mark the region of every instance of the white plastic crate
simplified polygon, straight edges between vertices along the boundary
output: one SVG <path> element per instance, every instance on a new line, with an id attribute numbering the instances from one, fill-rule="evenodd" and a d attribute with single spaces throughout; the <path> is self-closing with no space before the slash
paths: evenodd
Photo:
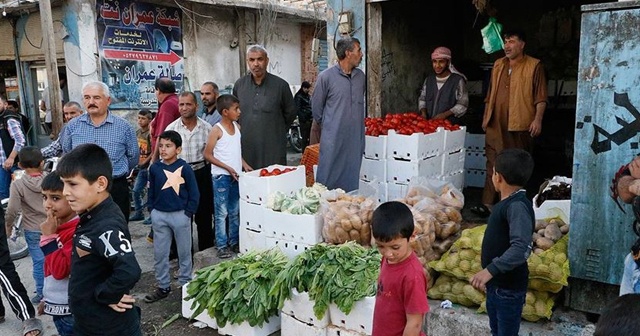
<path id="1" fill-rule="evenodd" d="M 466 149 L 460 149 L 456 152 L 443 154 L 443 157 L 441 169 L 441 174 L 446 176 L 447 175 L 456 173 L 464 170 L 464 166 L 466 155 Z"/>
<path id="2" fill-rule="evenodd" d="M 484 152 L 485 150 L 485 134 L 475 134 L 470 133 L 466 134 L 464 145 L 468 152 L 469 151 L 475 151 Z"/>
<path id="3" fill-rule="evenodd" d="M 484 151 L 470 151 L 466 150 L 466 158 L 464 164 L 464 169 L 475 169 L 486 170 L 486 155 Z"/>
<path id="4" fill-rule="evenodd" d="M 292 316 L 296 319 L 310 325 L 320 328 L 324 328 L 329 325 L 330 321 L 328 308 L 322 319 L 317 318 L 313 310 L 314 302 L 310 300 L 309 296 L 307 292 L 298 293 L 298 291 L 294 288 L 291 292 L 291 298 L 285 301 L 281 310 L 281 313 Z M 304 334 L 300 334 L 295 336 L 306 335 Z M 284 325 L 283 330 L 284 332 Z"/>
<path id="5" fill-rule="evenodd" d="M 387 201 L 388 200 L 387 195 L 387 184 L 385 180 L 379 181 L 370 182 L 368 181 L 359 180 L 359 189 L 363 189 L 364 186 L 376 188 L 377 192 L 377 198 L 379 203 L 383 203 Z"/>
<path id="6" fill-rule="evenodd" d="M 343 312 L 333 303 L 329 305 L 330 320 L 332 324 L 341 328 L 354 331 L 365 334 L 371 335 L 372 332 L 373 316 L 376 298 L 374 297 L 365 297 L 365 298 L 355 303 L 352 310 L 348 315 Z"/>
<path id="7" fill-rule="evenodd" d="M 389 133 L 387 141 L 387 158 L 401 159 L 406 160 L 420 160 L 439 155 L 443 152 L 444 144 L 444 130 L 441 129 L 431 134 L 416 133 L 409 135 L 404 135 L 398 134 L 393 130 L 389 130 Z"/>
<path id="8" fill-rule="evenodd" d="M 535 219 L 541 219 L 559 217 L 566 223 L 569 224 L 570 216 L 571 200 L 547 200 L 542 203 L 539 208 L 536 205 L 537 199 L 539 195 L 536 195 L 533 199 L 533 207 L 535 215 Z"/>
<path id="9" fill-rule="evenodd" d="M 286 194 L 292 193 L 306 186 L 306 180 L 305 167 L 302 165 L 296 167 L 292 167 L 279 165 L 272 165 L 265 168 L 271 171 L 276 168 L 283 170 L 286 168 L 296 168 L 295 170 L 276 176 L 269 176 L 261 177 L 259 176 L 261 169 L 257 169 L 253 171 L 241 174 L 239 181 L 239 187 L 240 199 L 247 202 L 257 204 L 266 204 L 269 195 L 277 191 L 280 191 Z"/>
<path id="10" fill-rule="evenodd" d="M 464 186 L 465 175 L 463 170 L 459 170 L 459 171 L 447 174 L 447 175 L 440 176 L 439 180 L 445 181 L 450 183 L 459 190 L 462 191 L 462 190 Z"/>
<path id="11" fill-rule="evenodd" d="M 464 185 L 467 187 L 483 187 L 485 186 L 486 174 L 486 170 L 470 169 L 466 169 L 465 172 L 465 180 Z"/>
<path id="12" fill-rule="evenodd" d="M 349 330 L 344 329 L 333 325 L 331 325 L 327 327 L 326 331 L 326 335 L 329 336 L 367 336 L 371 334 L 360 333 L 355 331 Z"/>
<path id="13" fill-rule="evenodd" d="M 257 326 L 251 327 L 247 321 L 240 324 L 233 324 L 227 323 L 225 326 L 218 329 L 218 335 L 245 336 L 267 336 L 279 330 L 281 326 L 280 322 L 281 322 L 279 314 L 271 317 L 268 322 L 264 323 L 261 328 Z"/>
<path id="14" fill-rule="evenodd" d="M 263 230 L 264 217 L 264 213 L 267 208 L 262 205 L 250 203 L 243 200 L 239 200 L 240 222 L 240 228 L 246 228 L 255 230 L 259 231 Z"/>
<path id="15" fill-rule="evenodd" d="M 266 234 L 262 231 L 258 231 L 251 229 L 240 227 L 239 230 L 239 247 L 241 253 L 245 253 L 252 250 L 264 250 L 267 248 L 266 239 Z"/>
<path id="16" fill-rule="evenodd" d="M 371 181 L 375 180 L 380 181 L 385 181 L 387 177 L 387 159 L 369 159 L 363 156 L 359 176 L 361 180 L 367 181 Z"/>
<path id="17" fill-rule="evenodd" d="M 310 245 L 319 243 L 323 241 L 322 236 L 322 228 L 323 220 L 322 216 L 318 214 L 312 215 L 298 215 L 265 209 L 265 221 L 263 225 L 266 236 Z"/>
<path id="18" fill-rule="evenodd" d="M 181 313 L 184 318 L 190 319 L 194 311 L 190 308 L 194 300 L 185 301 L 187 300 L 183 300 L 188 296 L 187 291 L 187 284 L 182 286 L 182 298 Z M 209 327 L 214 329 L 218 328 L 215 318 L 209 316 L 206 310 L 194 318 L 197 321 L 204 323 Z"/>
<path id="19" fill-rule="evenodd" d="M 443 153 L 449 153 L 456 152 L 465 147 L 466 127 L 462 125 L 459 130 L 453 131 L 449 131 L 445 130 L 444 139 L 444 149 Z"/>
<path id="20" fill-rule="evenodd" d="M 367 135 L 365 138 L 365 144 L 364 157 L 371 159 L 385 159 L 387 155 L 387 142 L 388 136 L 380 136 L 376 137 Z"/>
<path id="21" fill-rule="evenodd" d="M 404 185 L 392 183 L 386 183 L 387 197 L 387 201 L 393 201 L 406 197 L 408 190 L 408 185 Z"/>
<path id="22" fill-rule="evenodd" d="M 393 160 L 391 159 L 387 160 L 387 177 L 386 181 L 390 183 L 404 184 L 408 184 L 413 176 L 420 176 L 430 178 L 435 178 L 441 174 L 443 155 L 438 155 L 438 156 L 416 161 Z"/>
<path id="23" fill-rule="evenodd" d="M 293 317 L 283 313 L 281 315 L 281 327 L 280 336 L 326 336 L 326 327 L 317 327 L 300 321 Z"/>
<path id="24" fill-rule="evenodd" d="M 267 250 L 274 247 L 278 247 L 289 259 L 293 259 L 297 256 L 313 246 L 314 245 L 305 244 L 294 242 L 284 240 L 271 237 L 267 237 L 266 240 Z"/>

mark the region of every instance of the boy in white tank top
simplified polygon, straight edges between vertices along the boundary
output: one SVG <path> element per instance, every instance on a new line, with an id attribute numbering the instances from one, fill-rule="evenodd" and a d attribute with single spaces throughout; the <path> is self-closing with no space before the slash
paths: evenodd
<path id="1" fill-rule="evenodd" d="M 231 252 L 239 253 L 239 188 L 238 184 L 239 172 L 254 170 L 242 159 L 241 148 L 241 138 L 240 127 L 237 122 L 241 113 L 238 99 L 231 94 L 222 95 L 217 99 L 216 106 L 222 117 L 221 121 L 214 125 L 209 135 L 204 152 L 205 159 L 212 164 L 211 168 L 214 196 L 214 221 L 216 246 L 219 258 L 231 258 Z M 226 219 L 229 215 L 229 233 L 226 232 Z"/>

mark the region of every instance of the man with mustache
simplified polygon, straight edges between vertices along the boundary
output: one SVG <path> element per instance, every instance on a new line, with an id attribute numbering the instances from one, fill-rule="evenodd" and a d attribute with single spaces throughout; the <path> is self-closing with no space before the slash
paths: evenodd
<path id="1" fill-rule="evenodd" d="M 50 144 L 48 146 L 41 149 L 41 152 L 44 158 L 49 158 L 59 156 L 62 154 L 62 145 L 61 136 L 64 131 L 66 124 L 64 124 L 59 136 Z M 63 105 L 63 114 L 64 122 L 67 123 L 72 119 L 83 114 L 83 110 L 80 104 L 74 101 L 70 101 Z"/>
<path id="2" fill-rule="evenodd" d="M 111 196 L 126 218 L 129 218 L 130 210 L 130 201 L 127 177 L 132 169 L 139 163 L 139 149 L 135 131 L 131 125 L 124 119 L 113 114 L 108 110 L 111 100 L 108 86 L 101 82 L 96 81 L 84 84 L 82 92 L 84 105 L 87 112 L 69 121 L 60 137 L 62 141 L 62 148 L 64 155 L 81 144 L 90 143 L 97 144 L 106 151 L 112 163 L 112 174 L 113 180 L 110 192 Z"/>
<path id="3" fill-rule="evenodd" d="M 237 80 L 234 86 L 233 95 L 239 98 L 242 111 L 239 121 L 243 131 L 241 142 L 243 157 L 248 165 L 256 168 L 260 168 L 275 164 L 286 165 L 286 131 L 296 117 L 296 110 L 291 89 L 286 81 L 277 76 L 267 72 L 269 60 L 266 49 L 259 45 L 252 45 L 247 49 L 246 60 L 250 73 Z"/>
<path id="4" fill-rule="evenodd" d="M 201 97 L 203 103 L 203 107 L 202 112 L 198 116 L 204 120 L 212 126 L 218 123 L 222 118 L 218 110 L 217 111 L 216 101 L 219 96 L 219 88 L 217 84 L 213 82 L 209 81 L 203 84 L 200 91 Z"/>
<path id="5" fill-rule="evenodd" d="M 533 138 L 541 134 L 542 122 L 547 103 L 547 83 L 543 67 L 540 61 L 523 53 L 527 37 L 522 30 L 507 30 L 503 32 L 505 57 L 499 59 L 494 63 L 489 90 L 487 94 L 484 116 L 482 126 L 486 133 L 486 151 L 487 163 L 486 168 L 487 174 L 482 199 L 483 204 L 473 207 L 472 211 L 482 216 L 488 216 L 497 195 L 492 182 L 492 175 L 496 154 L 507 148 L 519 148 L 532 152 Z"/>
<path id="6" fill-rule="evenodd" d="M 8 198 L 12 174 L 17 168 L 17 160 L 18 152 L 26 145 L 26 140 L 21 125 L 20 116 L 13 110 L 8 108 L 7 99 L 0 95 L 0 165 L 2 165 L 0 168 L 0 199 Z"/>

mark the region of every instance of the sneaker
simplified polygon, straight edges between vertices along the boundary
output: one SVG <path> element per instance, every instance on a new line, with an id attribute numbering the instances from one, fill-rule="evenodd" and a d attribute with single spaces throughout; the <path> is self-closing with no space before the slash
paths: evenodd
<path id="1" fill-rule="evenodd" d="M 147 219 L 146 217 L 142 223 L 144 225 L 150 225 L 152 224 L 151 219 L 149 216 Z"/>
<path id="2" fill-rule="evenodd" d="M 236 254 L 240 252 L 240 249 L 238 244 L 234 244 L 233 246 L 232 244 L 230 248 L 232 252 L 236 253 Z"/>
<path id="3" fill-rule="evenodd" d="M 171 292 L 171 288 L 164 289 L 158 287 L 154 292 L 145 296 L 144 301 L 147 303 L 152 303 L 158 301 L 167 297 Z"/>
<path id="4" fill-rule="evenodd" d="M 227 247 L 223 247 L 225 248 L 218 249 L 217 254 L 218 258 L 222 259 L 226 259 L 231 257 L 233 255 Z"/>
<path id="5" fill-rule="evenodd" d="M 129 217 L 129 221 L 139 221 L 144 219 L 144 216 L 142 212 L 140 211 L 136 211 Z"/>
<path id="6" fill-rule="evenodd" d="M 43 295 L 39 294 L 37 294 L 32 298 L 31 299 L 31 303 L 35 304 L 39 304 L 43 299 Z"/>

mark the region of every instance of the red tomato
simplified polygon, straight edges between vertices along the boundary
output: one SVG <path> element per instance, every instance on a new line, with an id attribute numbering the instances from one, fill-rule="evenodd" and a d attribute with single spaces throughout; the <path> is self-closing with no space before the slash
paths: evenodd
<path id="1" fill-rule="evenodd" d="M 276 168 L 272 170 L 271 173 L 272 176 L 276 176 L 282 174 L 282 173 L 281 169 L 277 168 Z"/>
<path id="2" fill-rule="evenodd" d="M 269 173 L 267 169 L 261 169 L 260 172 L 259 176 L 261 177 L 268 176 Z"/>

